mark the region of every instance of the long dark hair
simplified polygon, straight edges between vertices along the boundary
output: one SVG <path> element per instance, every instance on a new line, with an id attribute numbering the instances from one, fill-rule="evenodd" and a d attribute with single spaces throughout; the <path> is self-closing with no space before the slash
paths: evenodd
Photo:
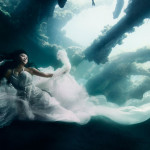
<path id="1" fill-rule="evenodd" d="M 23 53 L 27 55 L 28 56 L 27 52 L 26 51 L 22 49 L 17 49 L 19 50 L 16 50 L 11 53 L 4 53 L 0 55 L 0 62 L 1 60 L 0 69 L 0 81 L 4 78 L 6 73 L 8 70 L 9 69 L 13 69 L 17 67 L 18 66 L 20 62 L 19 55 Z M 36 67 L 33 63 L 29 62 L 24 66 L 27 67 L 34 67 L 32 66 Z"/>

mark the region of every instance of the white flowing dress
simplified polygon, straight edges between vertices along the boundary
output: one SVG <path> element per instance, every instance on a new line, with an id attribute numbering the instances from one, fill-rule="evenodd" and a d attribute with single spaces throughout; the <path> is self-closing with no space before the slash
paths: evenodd
<path id="1" fill-rule="evenodd" d="M 72 111 L 68 110 L 61 106 L 59 102 L 53 97 L 51 95 L 48 91 L 42 90 L 33 84 L 32 77 L 32 75 L 28 72 L 23 70 L 19 75 L 15 75 L 13 72 L 11 76 L 10 77 L 10 83 L 11 83 L 13 87 L 6 91 L 2 94 L 1 92 L 0 105 L 1 110 L 0 117 L 0 121 L 1 125 L 5 124 L 11 120 L 12 120 L 12 118 L 17 116 L 17 118 L 22 119 L 30 119 L 43 120 L 56 121 L 79 122 L 78 118 L 76 116 Z M 12 88 L 14 87 L 15 89 Z"/>
<path id="2" fill-rule="evenodd" d="M 61 120 L 68 121 L 76 121 L 78 120 L 76 116 L 70 111 L 62 107 L 59 103 L 55 98 L 51 96 L 50 91 L 44 91 L 34 85 L 32 79 L 32 75 L 28 72 L 23 70 L 17 77 L 13 72 L 10 78 L 10 81 L 13 86 L 17 91 L 17 96 L 20 100 L 19 105 L 19 115 L 23 113 L 22 119 L 24 116 L 31 119 L 33 118 L 34 120 L 34 117 L 41 120 L 41 119 L 46 120 L 53 120 L 57 121 Z"/>

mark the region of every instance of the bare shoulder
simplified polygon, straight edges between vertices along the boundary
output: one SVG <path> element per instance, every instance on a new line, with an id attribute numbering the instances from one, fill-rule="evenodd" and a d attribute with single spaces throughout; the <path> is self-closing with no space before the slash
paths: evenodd
<path id="1" fill-rule="evenodd" d="M 33 75 L 33 74 L 36 69 L 32 67 L 28 67 L 28 68 L 23 69 L 28 72 Z"/>
<path id="2" fill-rule="evenodd" d="M 11 76 L 12 72 L 11 68 L 10 70 L 9 68 L 6 72 L 5 76 L 7 79 Z"/>

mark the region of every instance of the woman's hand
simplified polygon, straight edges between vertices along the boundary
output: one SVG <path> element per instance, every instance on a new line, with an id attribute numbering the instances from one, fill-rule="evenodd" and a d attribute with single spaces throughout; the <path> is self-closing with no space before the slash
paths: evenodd
<path id="1" fill-rule="evenodd" d="M 50 74 L 47 76 L 52 77 L 53 77 L 53 74 Z"/>

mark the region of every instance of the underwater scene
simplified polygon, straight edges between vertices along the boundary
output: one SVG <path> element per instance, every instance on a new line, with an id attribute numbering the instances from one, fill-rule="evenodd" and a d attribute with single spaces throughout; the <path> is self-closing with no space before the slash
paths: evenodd
<path id="1" fill-rule="evenodd" d="M 0 0 L 0 150 L 31 150 L 37 149 L 48 150 L 132 150 L 146 150 L 150 149 L 150 29 L 150 0 L 44 0 Z"/>

